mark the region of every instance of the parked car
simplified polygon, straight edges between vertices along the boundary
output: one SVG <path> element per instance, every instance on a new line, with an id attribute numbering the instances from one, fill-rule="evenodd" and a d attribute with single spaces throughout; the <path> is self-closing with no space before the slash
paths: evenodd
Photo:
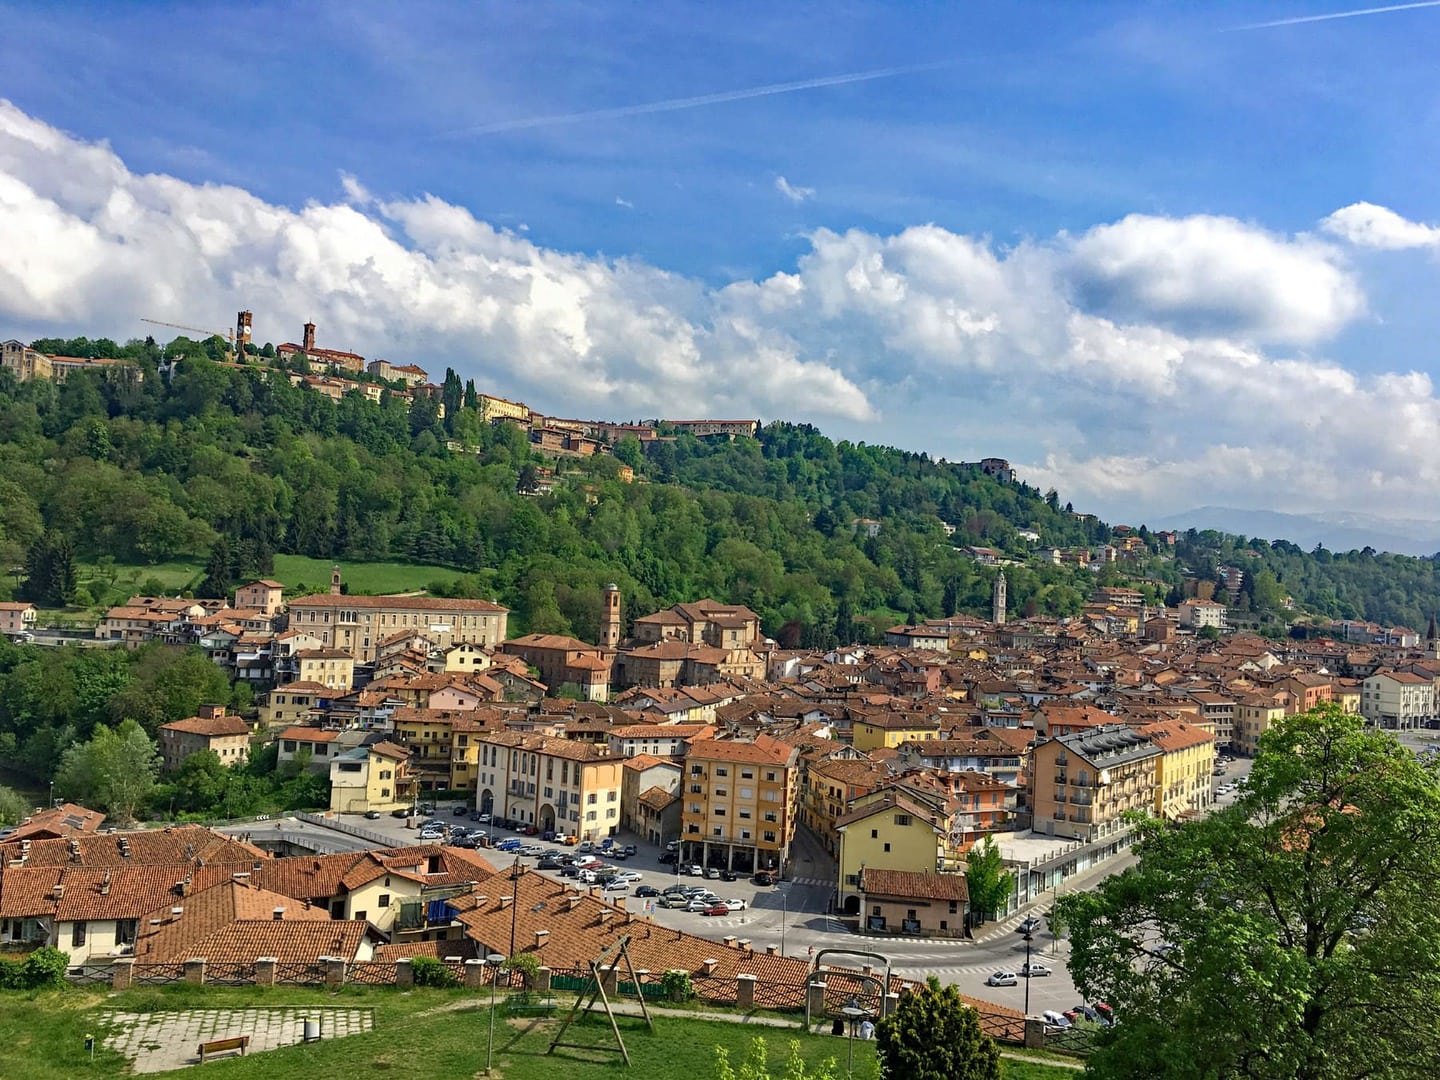
<path id="1" fill-rule="evenodd" d="M 512 852 L 519 851 L 523 843 L 518 838 L 507 838 L 496 845 L 496 850 L 506 852 Z"/>
<path id="2" fill-rule="evenodd" d="M 539 859 L 537 865 L 537 869 L 542 870 L 559 870 L 563 868 L 565 864 L 558 859 L 552 856 L 546 856 Z"/>
<path id="3" fill-rule="evenodd" d="M 678 854 L 672 851 L 668 851 L 660 854 L 658 861 L 662 864 L 675 864 L 678 860 Z"/>
<path id="4" fill-rule="evenodd" d="M 643 876 L 639 872 L 635 871 L 625 870 L 617 873 L 616 876 L 621 879 L 634 883 L 643 880 Z"/>
<path id="5" fill-rule="evenodd" d="M 479 811 L 472 811 L 469 816 L 472 821 L 481 822 L 489 822 L 491 817 L 490 814 Z"/>
<path id="6" fill-rule="evenodd" d="M 581 868 L 572 863 L 562 866 L 559 871 L 561 876 L 566 878 L 577 877 L 581 870 Z"/>
<path id="7" fill-rule="evenodd" d="M 743 899 L 735 898 L 725 900 L 726 906 L 732 911 L 741 911 L 746 909 L 746 903 Z"/>
<path id="8" fill-rule="evenodd" d="M 760 871 L 755 873 L 752 879 L 753 883 L 760 886 L 773 886 L 775 883 L 775 876 L 772 872 L 766 871 Z"/>
<path id="9" fill-rule="evenodd" d="M 634 893 L 635 897 L 656 897 L 661 895 L 659 889 L 654 886 L 641 884 L 635 888 Z"/>
<path id="10" fill-rule="evenodd" d="M 1033 916 L 1029 916 L 1016 928 L 1016 932 L 1020 934 L 1032 934 L 1042 928 L 1043 924 L 1041 920 Z"/>
<path id="11" fill-rule="evenodd" d="M 377 820 L 382 816 L 380 812 L 372 809 L 365 812 L 364 817 L 369 820 Z"/>
<path id="12" fill-rule="evenodd" d="M 1007 986 L 1018 986 L 1018 976 L 1013 972 L 1000 970 L 990 974 L 986 981 L 986 985 L 994 987 Z"/>
<path id="13" fill-rule="evenodd" d="M 689 901 L 686 907 L 686 910 L 693 913 L 706 913 L 712 906 L 711 902 L 707 900 L 698 898 Z"/>
<path id="14" fill-rule="evenodd" d="M 394 809 L 389 813 L 392 818 L 402 819 L 409 816 L 410 812 L 409 808 L 402 807 Z"/>
<path id="15" fill-rule="evenodd" d="M 579 881 L 586 884 L 593 884 L 597 882 L 598 876 L 595 871 L 588 869 L 579 869 L 577 876 Z"/>
<path id="16" fill-rule="evenodd" d="M 1035 977 L 1044 977 L 1052 974 L 1051 969 L 1042 963 L 1032 961 L 1021 965 L 1019 971 L 1019 975 L 1026 978 Z"/>
<path id="17" fill-rule="evenodd" d="M 461 804 L 454 807 L 452 812 L 453 816 L 462 817 L 470 813 L 469 807 L 464 804 Z"/>
<path id="18" fill-rule="evenodd" d="M 690 900 L 682 894 L 672 894 L 661 899 L 662 906 L 672 909 L 684 909 L 689 907 Z"/>
<path id="19" fill-rule="evenodd" d="M 636 845 L 632 844 L 626 844 L 623 849 L 625 855 L 630 856 L 638 855 L 638 849 Z"/>
<path id="20" fill-rule="evenodd" d="M 728 915 L 730 911 L 729 906 L 722 902 L 717 904 L 712 904 L 701 913 L 707 916 L 719 916 Z"/>
<path id="21" fill-rule="evenodd" d="M 1062 1013 L 1052 1010 L 1045 1010 L 1042 1015 L 1047 1024 L 1059 1028 L 1068 1028 L 1072 1026 L 1070 1020 Z"/>
<path id="22" fill-rule="evenodd" d="M 417 807 L 417 811 L 421 816 L 432 817 L 435 812 L 433 806 L 423 805 Z"/>
<path id="23" fill-rule="evenodd" d="M 692 864 L 682 868 L 682 872 L 690 876 L 702 876 L 704 872 L 704 868 L 697 864 Z"/>
<path id="24" fill-rule="evenodd" d="M 679 895 L 685 895 L 688 887 L 677 884 L 666 886 L 662 891 L 662 895 L 666 896 Z"/>
<path id="25" fill-rule="evenodd" d="M 579 843 L 577 850 L 583 853 L 588 853 L 594 851 L 594 844 L 589 840 L 584 840 Z"/>
<path id="26" fill-rule="evenodd" d="M 519 849 L 521 854 L 528 857 L 543 856 L 547 851 L 547 849 L 537 844 L 526 844 Z"/>
<path id="27" fill-rule="evenodd" d="M 726 882 L 734 882 L 738 880 L 739 875 L 732 870 L 726 869 L 721 872 L 720 879 Z"/>
<path id="28" fill-rule="evenodd" d="M 711 866 L 704 869 L 704 877 L 708 879 L 719 879 L 721 875 L 721 868 Z"/>
<path id="29" fill-rule="evenodd" d="M 537 826 L 532 824 L 524 827 L 523 831 L 524 835 L 533 837 L 538 835 L 539 831 Z"/>
<path id="30" fill-rule="evenodd" d="M 607 856 L 618 861 L 622 861 L 628 858 L 627 854 L 622 848 L 617 847 L 606 849 Z"/>
<path id="31" fill-rule="evenodd" d="M 603 883 L 603 891 L 608 892 L 624 892 L 629 890 L 631 883 L 622 879 L 612 878 Z"/>

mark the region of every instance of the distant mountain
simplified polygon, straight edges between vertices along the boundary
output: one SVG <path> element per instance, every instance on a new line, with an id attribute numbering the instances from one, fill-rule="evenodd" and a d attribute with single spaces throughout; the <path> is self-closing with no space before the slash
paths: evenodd
<path id="1" fill-rule="evenodd" d="M 1440 550 L 1440 521 L 1413 519 L 1392 519 L 1357 513 L 1294 514 L 1271 511 L 1205 506 L 1165 517 L 1150 527 L 1157 529 L 1211 529 L 1270 540 L 1285 539 L 1305 549 L 1313 548 L 1318 542 L 1329 550 L 1340 552 L 1370 547 L 1376 550 L 1419 556 L 1430 556 Z"/>

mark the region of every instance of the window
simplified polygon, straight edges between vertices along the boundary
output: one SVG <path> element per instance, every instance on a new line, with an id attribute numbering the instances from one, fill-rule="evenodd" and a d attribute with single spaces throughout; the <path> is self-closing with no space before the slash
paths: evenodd
<path id="1" fill-rule="evenodd" d="M 381 770 L 379 776 L 380 780 L 387 780 L 392 778 L 392 770 Z"/>
<path id="2" fill-rule="evenodd" d="M 767 782 L 777 782 L 778 774 L 773 771 L 767 771 L 766 776 Z"/>
<path id="3" fill-rule="evenodd" d="M 72 926 L 72 947 L 84 946 L 86 941 L 86 933 L 87 925 L 85 921 L 77 921 Z"/>
<path id="4" fill-rule="evenodd" d="M 852 886 L 858 886 L 859 882 L 859 874 L 847 874 L 845 877 L 845 884 Z"/>
<path id="5" fill-rule="evenodd" d="M 752 815 L 750 810 L 741 808 L 738 812 L 739 818 L 743 820 L 750 820 Z"/>
<path id="6" fill-rule="evenodd" d="M 726 810 L 720 807 L 714 808 L 714 816 L 720 817 L 726 815 Z"/>
<path id="7" fill-rule="evenodd" d="M 717 837 L 723 836 L 723 829 L 720 827 L 715 827 L 713 830 L 713 835 Z"/>
<path id="8" fill-rule="evenodd" d="M 907 814 L 896 814 L 894 817 L 894 824 L 898 826 L 905 827 L 911 825 L 911 817 Z"/>
<path id="9" fill-rule="evenodd" d="M 717 776 L 724 777 L 728 776 L 728 769 L 724 767 L 716 767 L 715 773 Z"/>
<path id="10" fill-rule="evenodd" d="M 767 812 L 765 815 L 765 820 L 769 822 L 778 822 L 778 815 L 773 812 Z"/>
<path id="11" fill-rule="evenodd" d="M 616 802 L 618 798 L 618 791 L 612 790 L 607 793 L 607 802 Z"/>
<path id="12" fill-rule="evenodd" d="M 592 805 L 597 804 L 597 794 L 592 792 L 587 795 L 587 804 Z"/>
<path id="13" fill-rule="evenodd" d="M 753 771 L 748 769 L 741 771 L 741 779 L 753 779 Z"/>
<path id="14" fill-rule="evenodd" d="M 878 829 L 872 829 L 871 834 L 872 839 L 878 839 Z"/>
<path id="15" fill-rule="evenodd" d="M 776 838 L 776 833 L 770 830 L 766 830 L 763 835 L 766 842 L 775 842 Z"/>
<path id="16" fill-rule="evenodd" d="M 388 908 L 390 905 L 390 894 L 381 894 L 378 898 L 378 903 L 381 908 Z"/>
<path id="17" fill-rule="evenodd" d="M 606 813 L 607 819 L 614 819 L 617 815 L 617 810 L 614 808 L 608 808 Z"/>
<path id="18" fill-rule="evenodd" d="M 883 848 L 884 852 L 889 853 L 891 850 L 891 844 L 887 842 L 888 843 L 884 843 Z"/>
<path id="19" fill-rule="evenodd" d="M 741 831 L 741 840 L 747 840 L 751 839 L 751 831 L 747 829 Z"/>
<path id="20" fill-rule="evenodd" d="M 740 798 L 749 799 L 753 798 L 753 788 L 746 787 L 742 787 L 739 791 Z"/>
<path id="21" fill-rule="evenodd" d="M 597 820 L 597 811 L 588 811 L 585 816 L 585 821 L 593 821 Z"/>
<path id="22" fill-rule="evenodd" d="M 116 921 L 116 945 L 133 945 L 137 940 L 138 919 L 122 919 Z"/>
<path id="23" fill-rule="evenodd" d="M 718 797 L 724 797 L 728 796 L 728 789 L 724 788 L 717 788 L 714 793 Z"/>
<path id="24" fill-rule="evenodd" d="M 361 911 L 355 912 L 354 918 L 359 921 L 363 921 L 367 919 L 367 911 Z"/>

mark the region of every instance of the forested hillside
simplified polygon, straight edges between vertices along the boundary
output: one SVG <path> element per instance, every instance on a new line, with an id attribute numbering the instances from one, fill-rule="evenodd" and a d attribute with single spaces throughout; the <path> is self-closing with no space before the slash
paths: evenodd
<path id="1" fill-rule="evenodd" d="M 439 420 L 434 402 L 384 395 L 379 404 L 352 393 L 338 403 L 290 381 L 258 354 L 246 370 L 211 362 L 225 343 L 179 340 L 165 351 L 186 356 L 169 382 L 156 371 L 163 352 L 154 342 L 41 342 L 53 351 L 127 356 L 138 361 L 143 379 L 74 374 L 64 383 L 0 381 L 0 557 L 23 571 L 9 580 L 56 605 L 117 602 L 109 561 L 143 565 L 188 556 L 209 566 L 196 591 L 216 594 L 248 575 L 268 572 L 276 552 L 332 560 L 403 560 L 435 565 L 433 589 L 500 600 L 516 611 L 515 629 L 593 635 L 598 625 L 600 585 L 620 582 L 627 617 L 705 595 L 754 607 L 768 632 L 797 645 L 872 639 L 891 620 L 987 611 L 993 570 L 975 564 L 959 546 L 983 543 L 1024 561 L 1034 549 L 1016 530 L 1034 530 L 1043 545 L 1097 544 L 1111 536 L 1106 524 L 1067 509 L 1058 495 L 985 477 L 978 469 L 893 449 L 831 441 L 811 427 L 772 422 L 756 440 L 703 441 L 687 435 L 643 449 L 629 438 L 608 455 L 548 462 L 533 454 L 524 432 L 510 424 L 483 424 L 452 372 L 447 379 L 448 417 Z M 1226 562 L 1248 571 L 1245 604 L 1262 613 L 1279 611 L 1286 596 L 1321 614 L 1420 624 L 1440 601 L 1435 561 L 1359 553 L 1337 555 L 1193 532 L 1171 554 L 1151 539 L 1152 557 L 1099 572 L 1107 583 L 1135 577 L 1158 599 L 1189 573 L 1204 577 Z M 1092 571 L 1035 563 L 1007 568 L 1012 613 L 1077 614 L 1098 578 Z M 554 490 L 536 495 L 537 468 L 555 467 Z M 852 527 L 858 517 L 882 522 L 874 538 Z M 635 466 L 637 483 L 621 482 L 620 464 Z M 54 570 L 74 562 L 73 577 Z"/>

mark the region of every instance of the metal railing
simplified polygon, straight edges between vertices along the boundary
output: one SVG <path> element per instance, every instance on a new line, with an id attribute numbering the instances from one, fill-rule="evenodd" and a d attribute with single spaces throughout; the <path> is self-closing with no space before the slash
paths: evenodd
<path id="1" fill-rule="evenodd" d="M 1084 1056 L 1093 1052 L 1099 1031 L 1095 1028 L 1077 1025 L 1066 1028 L 1058 1028 L 1047 1025 L 1044 1034 L 1044 1043 L 1047 1050 Z"/>
<path id="2" fill-rule="evenodd" d="M 254 963 L 207 963 L 205 971 L 205 984 L 236 986 L 254 985 L 256 979 L 256 971 Z"/>
<path id="3" fill-rule="evenodd" d="M 113 968 L 107 964 L 85 964 L 67 970 L 66 977 L 67 981 L 74 985 L 80 986 L 111 985 L 113 981 Z"/>
<path id="4" fill-rule="evenodd" d="M 358 961 L 348 964 L 346 975 L 346 981 L 364 985 L 394 985 L 396 980 L 396 967 L 393 962 L 375 961 Z"/>
<path id="5" fill-rule="evenodd" d="M 1024 1016 L 1014 1016 L 984 1012 L 978 1012 L 982 1030 L 995 1041 L 1024 1046 L 1026 1023 Z"/>
<path id="6" fill-rule="evenodd" d="M 275 985 L 310 985 L 323 984 L 326 980 L 326 966 L 320 963 L 301 962 L 297 963 L 277 963 L 275 971 Z"/>
<path id="7" fill-rule="evenodd" d="M 171 963 L 135 964 L 132 970 L 132 981 L 134 985 L 161 985 L 184 980 L 184 964 L 180 962 Z"/>

